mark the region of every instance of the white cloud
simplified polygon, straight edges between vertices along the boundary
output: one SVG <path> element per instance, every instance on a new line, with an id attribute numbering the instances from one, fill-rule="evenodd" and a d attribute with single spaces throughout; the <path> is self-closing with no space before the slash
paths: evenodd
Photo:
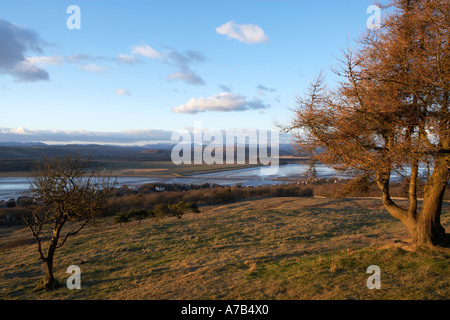
<path id="1" fill-rule="evenodd" d="M 196 85 L 203 85 L 204 83 L 203 79 L 201 78 L 191 70 L 187 68 L 186 69 L 175 72 L 171 74 L 167 77 L 167 80 L 179 80 L 189 84 Z"/>
<path id="2" fill-rule="evenodd" d="M 163 58 L 163 55 L 146 44 L 145 44 L 141 46 L 134 46 L 132 49 L 132 53 L 135 54 L 139 55 L 152 59 L 159 59 Z"/>
<path id="3" fill-rule="evenodd" d="M 56 56 L 41 56 L 27 57 L 25 58 L 27 62 L 31 63 L 34 65 L 44 66 L 47 65 L 61 65 L 63 61 L 63 57 L 58 55 L 54 55 Z"/>
<path id="4" fill-rule="evenodd" d="M 123 96 L 131 96 L 131 92 L 129 90 L 122 88 L 119 89 L 115 91 L 116 95 Z"/>
<path id="5" fill-rule="evenodd" d="M 231 39 L 235 39 L 241 42 L 249 44 L 254 44 L 268 41 L 268 38 L 261 27 L 252 24 L 242 25 L 237 25 L 234 21 L 230 21 L 220 26 L 215 29 L 217 33 L 223 35 L 227 35 Z"/>
<path id="6" fill-rule="evenodd" d="M 160 62 L 161 63 L 168 64 L 178 69 L 166 77 L 166 80 L 171 81 L 181 81 L 191 85 L 203 85 L 205 84 L 204 80 L 191 69 L 192 64 L 200 63 L 206 60 L 206 58 L 201 52 L 193 50 L 189 50 L 185 52 L 180 52 L 170 47 L 166 47 L 164 52 L 160 52 L 154 49 L 147 44 L 137 45 L 131 47 L 131 54 L 120 54 L 116 59 L 119 63 L 130 64 L 135 64 L 143 62 L 135 55 L 146 57 Z"/>
<path id="7" fill-rule="evenodd" d="M 18 128 L 15 128 L 9 129 L 9 132 L 14 134 L 23 135 L 27 135 L 31 133 L 27 130 L 27 129 L 22 126 Z M 1 131 L 2 133 L 4 132 L 2 131 Z"/>
<path id="8" fill-rule="evenodd" d="M 117 59 L 120 63 L 129 64 L 137 64 L 143 62 L 140 60 L 135 56 L 130 54 L 119 54 L 118 58 Z"/>
<path id="9" fill-rule="evenodd" d="M 82 64 L 84 65 L 79 65 L 78 67 L 80 70 L 90 72 L 96 74 L 101 74 L 106 72 L 107 70 L 108 69 L 104 66 L 101 66 L 93 64 Z"/>
<path id="10" fill-rule="evenodd" d="M 245 96 L 229 92 L 225 92 L 206 98 L 192 98 L 185 104 L 179 106 L 172 109 L 173 112 L 178 113 L 182 113 L 195 114 L 200 112 L 213 111 L 229 112 L 234 111 L 242 111 L 260 109 L 265 109 L 270 107 L 259 100 L 255 100 L 251 101 L 247 100 Z"/>

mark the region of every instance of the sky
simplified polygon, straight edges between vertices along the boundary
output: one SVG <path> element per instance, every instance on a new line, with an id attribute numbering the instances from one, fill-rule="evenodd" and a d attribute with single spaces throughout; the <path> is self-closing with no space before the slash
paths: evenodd
<path id="1" fill-rule="evenodd" d="M 273 129 L 279 123 L 287 123 L 292 117 L 297 97 L 305 92 L 310 82 L 322 71 L 330 84 L 337 79 L 330 69 L 337 64 L 342 51 L 366 30 L 371 0 L 229 0 L 225 1 L 213 0 L 108 0 L 71 1 L 57 0 L 1 0 L 0 5 L 0 141 L 81 141 L 139 143 L 164 140 L 172 130 L 193 127 L 196 121 L 201 121 L 203 128 L 218 129 L 242 128 Z"/>

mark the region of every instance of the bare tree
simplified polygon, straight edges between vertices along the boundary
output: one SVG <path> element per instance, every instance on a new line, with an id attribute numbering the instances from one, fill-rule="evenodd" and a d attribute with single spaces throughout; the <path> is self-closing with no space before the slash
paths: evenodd
<path id="1" fill-rule="evenodd" d="M 295 133 L 297 144 L 303 149 L 312 152 L 315 160 L 347 173 L 357 182 L 372 182 L 378 185 L 385 208 L 394 217 L 402 221 L 408 229 L 415 247 L 432 247 L 446 243 L 448 239 L 440 220 L 443 199 L 450 176 L 450 115 L 449 111 L 450 91 L 450 0 L 391 0 L 383 6 L 390 9 L 383 20 L 380 30 L 367 30 L 359 40 L 357 49 L 346 51 L 338 69 L 334 70 L 342 79 L 336 88 L 328 89 L 321 74 L 312 84 L 308 93 L 299 98 L 293 121 L 287 129 Z M 391 176 L 396 173 L 403 175 L 408 183 L 409 206 L 403 208 L 390 197 Z M 420 164 L 434 168 L 430 176 L 421 176 L 419 170 Z M 424 200 L 420 211 L 418 207 L 417 190 L 423 185 Z"/>
<path id="2" fill-rule="evenodd" d="M 90 161 L 82 159 L 78 156 L 68 155 L 64 158 L 56 157 L 52 159 L 44 158 L 34 173 L 31 190 L 39 201 L 39 209 L 30 217 L 24 219 L 26 223 L 36 241 L 40 258 L 43 262 L 46 270 L 44 288 L 49 289 L 53 288 L 58 284 L 53 273 L 53 267 L 55 251 L 63 246 L 69 238 L 74 236 L 86 226 L 94 223 L 98 215 L 105 209 L 108 198 L 116 185 L 116 181 L 111 179 L 110 173 L 89 169 Z M 45 251 L 44 242 L 48 243 Z M 51 236 L 45 236 L 48 231 Z"/>

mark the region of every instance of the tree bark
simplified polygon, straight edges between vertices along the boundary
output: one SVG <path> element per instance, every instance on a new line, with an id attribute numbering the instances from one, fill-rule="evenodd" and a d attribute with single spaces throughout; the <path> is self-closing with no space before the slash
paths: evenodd
<path id="1" fill-rule="evenodd" d="M 402 208 L 395 204 L 390 197 L 389 186 L 389 171 L 377 175 L 377 181 L 378 185 L 382 193 L 382 201 L 387 211 L 394 217 L 401 221 L 407 228 L 411 237 L 413 245 L 417 248 L 420 247 L 430 247 L 438 245 L 447 245 L 448 239 L 445 230 L 442 226 L 440 220 L 440 216 L 445 192 L 450 175 L 447 155 L 439 155 L 433 173 L 427 182 L 424 191 L 424 199 L 421 212 L 417 214 L 417 194 L 414 186 L 417 178 L 417 166 L 413 165 L 412 169 L 409 195 L 410 205 L 408 210 Z"/>
<path id="2" fill-rule="evenodd" d="M 53 230 L 53 236 L 50 242 L 49 248 L 48 249 L 47 256 L 44 261 L 46 272 L 44 284 L 44 289 L 52 289 L 56 287 L 58 283 L 53 273 L 53 266 L 54 256 L 55 252 L 58 247 L 58 243 L 60 235 L 60 232 L 66 220 L 67 219 L 62 219 L 61 223 L 57 221 Z"/>
<path id="3" fill-rule="evenodd" d="M 440 217 L 444 196 L 449 178 L 448 155 L 439 155 L 433 172 L 426 185 L 424 191 L 424 198 L 422 211 L 416 216 L 416 228 L 415 233 L 413 236 L 413 242 L 418 246 L 440 245 L 445 243 L 447 237 L 445 231 L 440 222 Z"/>
<path id="4" fill-rule="evenodd" d="M 57 282 L 54 276 L 53 271 L 53 261 L 55 249 L 54 249 L 51 244 L 48 251 L 48 255 L 46 258 L 44 262 L 45 266 L 45 273 L 44 288 L 47 289 L 52 289 L 56 287 Z"/>

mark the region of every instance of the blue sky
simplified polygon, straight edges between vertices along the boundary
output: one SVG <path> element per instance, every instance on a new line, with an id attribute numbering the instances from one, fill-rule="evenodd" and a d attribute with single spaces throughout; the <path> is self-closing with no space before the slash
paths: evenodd
<path id="1" fill-rule="evenodd" d="M 28 135 L 30 140 L 37 139 L 37 133 L 110 133 L 127 132 L 151 133 L 155 129 L 167 131 L 194 126 L 194 121 L 202 121 L 205 129 L 251 128 L 270 129 L 278 122 L 287 122 L 292 115 L 290 109 L 295 106 L 295 97 L 303 93 L 312 79 L 322 70 L 332 83 L 335 78 L 330 70 L 340 56 L 340 52 L 366 29 L 366 22 L 370 15 L 365 11 L 373 3 L 368 0 L 315 0 L 246 0 L 232 1 L 204 0 L 127 1 L 113 0 L 65 1 L 59 0 L 45 1 L 1 0 L 0 5 L 0 141 Z M 66 12 L 70 4 L 80 7 L 80 29 L 69 29 L 65 22 L 71 15 Z"/>

